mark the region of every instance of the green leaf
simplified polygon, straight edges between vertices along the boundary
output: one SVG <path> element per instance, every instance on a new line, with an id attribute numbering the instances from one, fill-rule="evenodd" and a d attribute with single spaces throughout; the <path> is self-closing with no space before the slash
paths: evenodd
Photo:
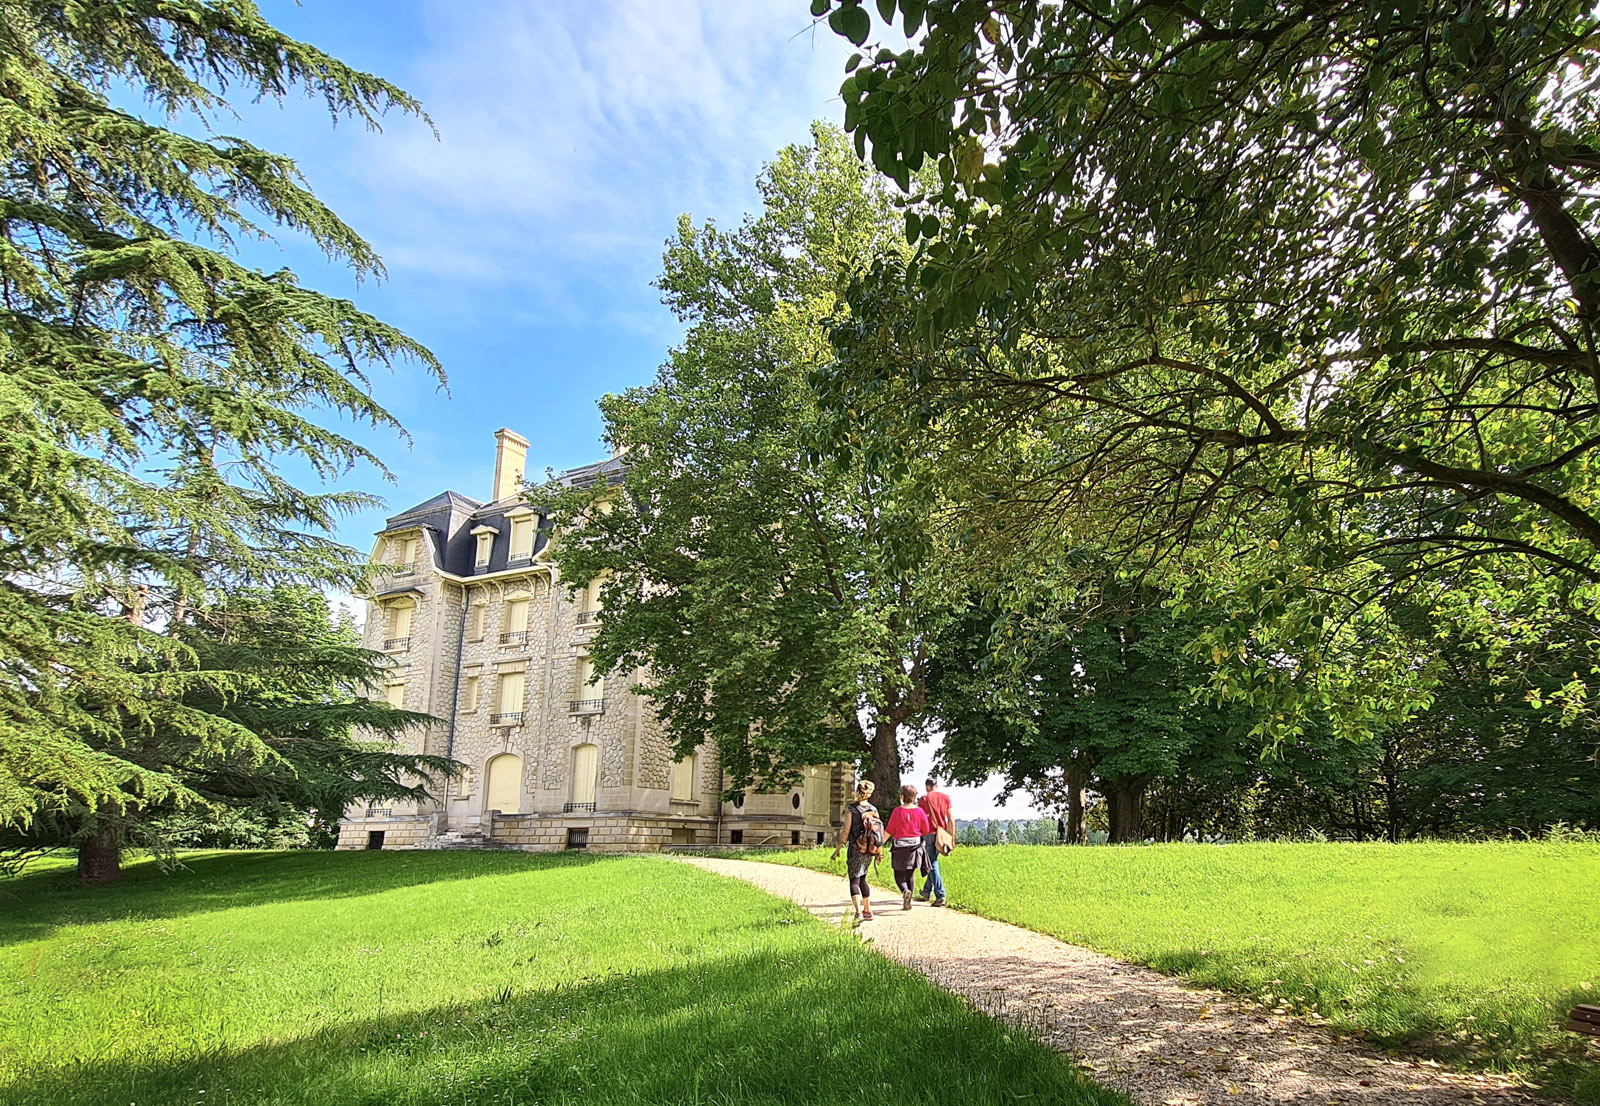
<path id="1" fill-rule="evenodd" d="M 837 9 L 829 15 L 829 25 L 836 32 L 857 46 L 863 45 L 869 36 L 871 24 L 870 17 L 864 9 L 858 6 L 851 6 Z"/>
<path id="2" fill-rule="evenodd" d="M 911 211 L 906 211 L 904 218 L 904 235 L 908 244 L 915 244 L 922 231 L 922 220 L 918 213 Z"/>
<path id="3" fill-rule="evenodd" d="M 920 28 L 924 17 L 927 5 L 927 0 L 901 0 L 900 7 L 904 21 L 904 31 L 907 38 L 912 38 Z"/>
<path id="4" fill-rule="evenodd" d="M 831 0 L 812 0 L 810 7 L 810 14 L 814 17 L 820 17 L 827 13 L 831 5 Z"/>

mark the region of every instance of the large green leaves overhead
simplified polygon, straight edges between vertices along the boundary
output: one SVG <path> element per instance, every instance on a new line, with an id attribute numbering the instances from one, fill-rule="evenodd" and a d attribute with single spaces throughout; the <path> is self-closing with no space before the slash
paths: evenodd
<path id="1" fill-rule="evenodd" d="M 1352 618 L 1385 620 L 1401 600 L 1477 587 L 1492 643 L 1593 602 L 1600 571 L 1600 366 L 1593 332 L 1600 312 L 1600 101 L 1595 9 L 1588 4 L 1150 4 L 1107 2 L 1055 6 L 957 0 L 892 7 L 899 27 L 925 27 L 909 50 L 868 52 L 841 89 L 859 150 L 897 180 L 932 161 L 938 183 L 908 190 L 942 214 L 941 230 L 906 264 L 890 260 L 857 285 L 837 336 L 838 362 L 818 377 L 839 452 L 941 456 L 946 488 L 967 498 L 973 539 L 1033 553 L 1091 538 L 1124 555 L 1129 568 L 1228 566 L 1217 586 L 1245 614 L 1213 642 L 1219 663 L 1248 653 L 1253 693 L 1307 673 L 1273 659 L 1294 654 L 1311 667 L 1331 658 Z M 1401 645 L 1385 664 L 1407 673 Z M 1351 699 L 1379 694 L 1369 679 Z"/>

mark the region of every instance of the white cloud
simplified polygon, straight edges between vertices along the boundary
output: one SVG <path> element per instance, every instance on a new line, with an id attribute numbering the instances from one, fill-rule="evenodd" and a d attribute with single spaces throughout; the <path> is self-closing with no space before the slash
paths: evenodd
<path id="1" fill-rule="evenodd" d="M 836 90 L 849 45 L 824 29 L 814 30 L 801 0 L 616 0 L 529 4 L 515 0 L 471 4 L 428 0 L 420 64 L 404 82 L 421 99 L 440 132 L 437 141 L 423 125 L 403 123 L 363 143 L 348 172 L 361 184 L 369 210 L 364 223 L 393 273 L 416 268 L 464 282 L 522 287 L 539 300 L 542 314 L 592 320 L 587 292 L 595 283 L 629 282 L 649 300 L 647 283 L 657 270 L 661 245 L 681 211 L 730 222 L 755 203 L 754 175 L 782 144 L 804 140 L 812 118 L 839 116 Z M 613 321 L 639 325 L 626 312 Z"/>

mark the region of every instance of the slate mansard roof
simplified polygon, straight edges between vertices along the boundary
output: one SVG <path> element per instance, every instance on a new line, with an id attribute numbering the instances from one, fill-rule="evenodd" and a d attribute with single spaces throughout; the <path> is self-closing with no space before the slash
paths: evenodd
<path id="1" fill-rule="evenodd" d="M 427 539 L 426 546 L 434 566 L 457 576 L 468 576 L 501 571 L 508 568 L 510 523 L 506 513 L 531 506 L 537 515 L 534 556 L 548 546 L 547 512 L 515 496 L 485 504 L 452 491 L 446 491 L 387 519 L 379 535 L 421 527 Z M 556 474 L 554 482 L 565 487 L 590 487 L 600 483 L 620 483 L 628 467 L 623 460 L 614 457 Z M 477 539 L 471 532 L 485 525 L 497 530 L 489 564 L 481 569 L 476 566 Z"/>

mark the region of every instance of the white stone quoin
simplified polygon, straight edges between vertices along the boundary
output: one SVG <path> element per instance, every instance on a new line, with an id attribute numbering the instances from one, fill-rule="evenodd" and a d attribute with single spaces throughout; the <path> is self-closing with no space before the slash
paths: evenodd
<path id="1" fill-rule="evenodd" d="M 389 668 L 382 694 L 391 704 L 435 716 L 439 722 L 400 737 L 412 750 L 451 757 L 469 766 L 465 777 L 438 785 L 433 803 L 351 807 L 340 821 L 339 848 L 510 847 L 541 851 L 580 847 L 601 851 L 655 851 L 670 845 L 804 846 L 832 840 L 850 779 L 846 765 L 807 768 L 802 786 L 774 794 L 749 794 L 739 807 L 715 802 L 720 785 L 714 750 L 707 747 L 676 764 L 647 702 L 630 690 L 645 674 L 596 676 L 587 645 L 602 618 L 598 580 L 568 593 L 551 558 L 545 511 L 522 493 L 529 441 L 506 428 L 496 432 L 495 498 L 487 504 L 447 491 L 387 520 L 371 554 L 376 573 L 368 602 L 364 644 L 387 655 Z M 621 484 L 627 463 L 615 457 L 559 474 L 557 482 L 568 487 Z"/>

